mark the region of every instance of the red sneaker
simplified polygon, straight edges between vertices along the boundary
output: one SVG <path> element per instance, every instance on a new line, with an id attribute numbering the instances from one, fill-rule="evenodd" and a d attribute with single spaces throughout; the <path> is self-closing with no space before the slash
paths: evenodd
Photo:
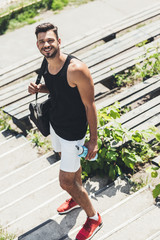
<path id="1" fill-rule="evenodd" d="M 62 204 L 60 206 L 57 210 L 59 214 L 63 214 L 67 213 L 76 208 L 77 208 L 81 207 L 71 198 L 67 200 Z"/>
<path id="2" fill-rule="evenodd" d="M 79 232 L 76 237 L 76 240 L 87 240 L 91 239 L 98 230 L 100 230 L 100 229 L 103 225 L 101 217 L 98 212 L 99 219 L 97 220 L 99 221 L 96 221 L 92 219 L 91 219 L 88 217 L 85 223 L 82 228 Z"/>

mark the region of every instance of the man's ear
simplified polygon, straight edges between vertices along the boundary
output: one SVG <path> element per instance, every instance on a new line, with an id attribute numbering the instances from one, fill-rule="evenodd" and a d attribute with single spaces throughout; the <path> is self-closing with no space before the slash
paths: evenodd
<path id="1" fill-rule="evenodd" d="M 61 39 L 59 37 L 58 42 L 60 46 L 61 44 Z"/>
<path id="2" fill-rule="evenodd" d="M 38 42 L 38 40 L 36 43 L 36 44 L 39 49 Z"/>

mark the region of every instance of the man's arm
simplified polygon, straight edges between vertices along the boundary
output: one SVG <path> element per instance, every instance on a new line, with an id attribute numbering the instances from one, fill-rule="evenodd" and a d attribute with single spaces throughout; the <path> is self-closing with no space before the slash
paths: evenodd
<path id="1" fill-rule="evenodd" d="M 34 94 L 39 92 L 44 93 L 49 93 L 49 92 L 45 84 L 38 84 L 38 85 L 34 83 L 30 83 L 29 88 L 28 86 L 28 91 L 30 94 Z"/>
<path id="2" fill-rule="evenodd" d="M 68 74 L 68 78 L 69 84 L 73 85 L 72 86 L 76 85 L 78 89 L 83 103 L 85 107 L 87 119 L 89 126 L 90 136 L 90 140 L 85 144 L 88 149 L 88 153 L 85 159 L 89 159 L 94 158 L 98 150 L 97 139 L 97 113 L 94 98 L 94 84 L 90 73 L 89 70 L 85 64 L 81 62 L 77 61 L 73 62 L 75 63 L 71 63 Z"/>

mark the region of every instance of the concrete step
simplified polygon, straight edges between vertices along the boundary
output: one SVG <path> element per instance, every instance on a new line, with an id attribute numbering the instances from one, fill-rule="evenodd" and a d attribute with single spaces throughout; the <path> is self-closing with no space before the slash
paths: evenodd
<path id="1" fill-rule="evenodd" d="M 50 199 L 48 197 L 48 201 L 44 202 L 40 205 L 34 205 L 37 206 L 30 211 L 20 217 L 15 219 L 15 221 L 10 222 L 6 225 L 3 224 L 3 226 L 6 226 L 9 231 L 18 233 L 19 234 L 25 233 L 30 230 L 36 227 L 37 230 L 33 230 L 33 234 L 39 237 L 39 230 L 40 232 L 41 238 L 33 238 L 32 234 L 28 236 L 27 239 L 45 239 L 41 237 L 44 236 L 43 229 L 40 224 L 43 224 L 47 228 L 50 233 L 54 230 L 53 234 L 57 237 L 53 238 L 50 236 L 44 240 L 51 239 L 59 239 L 64 236 L 68 233 L 68 226 L 74 225 L 74 228 L 76 218 L 80 213 L 81 218 L 80 225 L 86 216 L 84 212 L 80 209 L 72 212 L 66 217 L 58 215 L 56 212 L 57 207 L 70 196 L 64 191 L 59 192 L 56 196 L 56 190 L 53 186 L 55 192 Z M 106 187 L 104 191 L 98 190 L 96 195 L 92 194 L 92 199 L 93 203 L 98 210 L 102 211 L 107 208 L 110 208 L 112 205 L 117 203 L 123 199 L 125 199 L 129 191 L 129 184 L 124 181 L 119 182 L 117 181 L 110 187 Z M 89 182 L 91 183 L 87 183 L 89 190 L 91 187 L 94 192 L 98 189 L 94 185 L 94 181 Z M 35 198 L 34 201 L 38 201 Z M 25 205 L 22 206 L 25 208 Z M 50 226 L 51 224 L 51 230 Z M 78 224 L 79 226 L 79 221 Z"/>
<path id="2" fill-rule="evenodd" d="M 104 223 L 104 227 L 92 238 L 96 240 L 108 239 L 111 233 L 115 231 L 119 226 L 127 221 L 127 222 L 138 214 L 150 207 L 153 206 L 153 198 L 151 192 L 147 189 L 145 188 L 141 190 L 128 197 L 123 200 L 118 202 L 116 205 L 112 205 L 112 207 L 108 209 L 104 207 L 103 211 L 100 212 Z M 67 239 L 75 239 L 75 237 L 77 233 L 81 227 L 77 227 L 75 231 L 73 229 L 68 233 L 68 237 L 64 238 Z M 82 225 L 84 221 L 84 218 L 83 221 L 81 219 L 77 219 L 78 225 Z M 101 201 L 99 201 L 99 205 L 97 206 L 101 205 Z M 117 238 L 120 239 L 122 238 Z"/>
<path id="3" fill-rule="evenodd" d="M 21 182 L 35 174 L 56 162 L 57 160 L 54 153 L 52 152 L 50 152 L 46 154 L 40 157 L 39 157 L 28 163 L 9 173 L 2 177 L 0 177 L 0 193 L 8 188 Z"/>
<path id="4" fill-rule="evenodd" d="M 157 232 L 153 234 L 148 238 L 145 240 L 159 240 L 160 238 L 160 231 Z"/>
<path id="5" fill-rule="evenodd" d="M 2 143 L 0 145 L 0 156 L 6 155 L 8 151 L 9 152 L 11 151 L 15 148 L 16 148 L 21 145 L 25 144 L 27 141 L 25 137 L 24 136 L 19 134 L 20 135 L 18 135 L 14 137 L 12 137 L 8 139 Z"/>
<path id="6" fill-rule="evenodd" d="M 160 239 L 160 235 L 155 238 L 153 239 L 155 240 L 159 240 Z"/>
<path id="7" fill-rule="evenodd" d="M 39 194 L 45 194 L 42 192 L 47 191 L 48 191 L 50 187 L 50 191 L 47 193 L 49 194 L 53 194 L 54 196 L 54 192 L 53 191 L 55 186 L 57 191 L 58 187 L 58 182 L 59 164 L 54 164 L 45 168 L 40 171 L 16 184 L 11 186 L 0 193 L 0 209 L 16 201 L 18 205 L 19 203 L 18 199 L 24 198 L 23 199 L 27 198 L 26 201 L 30 201 L 28 199 L 32 193 L 35 197 L 36 198 L 36 192 L 39 196 Z M 44 197 L 48 198 L 50 196 L 45 195 Z M 48 185 L 48 190 L 46 190 L 46 189 Z M 42 199 L 39 199 L 38 198 L 36 199 L 41 200 Z M 56 186 L 55 184 L 57 184 L 57 188 Z M 32 206 L 31 204 L 30 207 Z"/>
<path id="8" fill-rule="evenodd" d="M 0 176 L 2 177 L 20 167 L 32 161 L 36 158 L 38 157 L 37 151 L 35 147 L 34 149 L 31 143 L 32 142 L 25 141 L 24 143 L 18 146 L 13 148 L 6 152 L 0 155 Z"/>
<path id="9" fill-rule="evenodd" d="M 110 237 L 107 237 L 107 240 L 123 239 L 130 240 L 134 239 L 139 240 L 145 240 L 152 234 L 156 232 L 160 229 L 159 226 L 160 212 L 157 206 L 153 205 L 151 205 L 151 207 L 146 208 L 144 211 L 140 212 L 141 213 L 128 221 L 122 224 L 122 225 L 118 227 L 121 228 L 119 231 L 115 231 Z"/>
<path id="10" fill-rule="evenodd" d="M 40 187 L 33 191 L 28 193 L 24 193 L 24 194 L 20 199 L 18 195 L 18 199 L 14 201 L 5 205 L 5 201 L 3 201 L 3 203 L 1 199 L 1 204 L 3 204 L 4 208 L 3 206 L 0 210 L 1 219 L 0 222 L 0 225 L 4 226 L 7 224 L 8 220 L 12 222 L 13 221 L 17 220 L 17 219 L 31 211 L 38 206 L 42 205 L 54 196 L 60 194 L 58 193 L 63 192 L 58 184 L 58 178 L 53 179 L 55 180 L 51 180 L 44 185 L 42 187 L 40 184 Z"/>

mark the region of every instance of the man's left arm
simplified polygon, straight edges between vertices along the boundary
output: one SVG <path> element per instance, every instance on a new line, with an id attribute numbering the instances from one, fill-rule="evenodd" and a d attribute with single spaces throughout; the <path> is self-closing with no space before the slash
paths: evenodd
<path id="1" fill-rule="evenodd" d="M 97 139 L 97 113 L 94 98 L 94 84 L 89 70 L 85 64 L 80 62 L 80 63 L 74 65 L 73 70 L 70 75 L 71 77 L 71 81 L 73 80 L 78 89 L 83 103 L 85 107 L 87 119 L 89 125 L 90 139 L 85 145 L 88 149 L 88 153 L 86 157 L 86 159 L 90 159 L 94 158 L 98 150 Z"/>

